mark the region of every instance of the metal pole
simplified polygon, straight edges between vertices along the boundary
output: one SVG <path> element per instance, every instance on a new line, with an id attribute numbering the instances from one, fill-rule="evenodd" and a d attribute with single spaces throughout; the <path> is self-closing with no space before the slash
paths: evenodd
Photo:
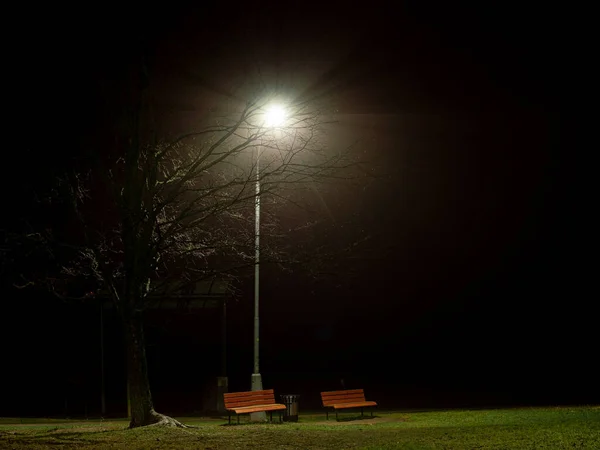
<path id="1" fill-rule="evenodd" d="M 256 170 L 255 193 L 255 273 L 254 306 L 254 368 L 251 383 L 251 391 L 263 390 L 262 379 L 259 370 L 259 274 L 260 252 L 260 175 L 259 168 L 260 148 L 256 147 Z M 258 412 L 256 413 L 250 413 L 251 421 L 260 422 L 266 421 L 266 412 Z"/>
<path id="2" fill-rule="evenodd" d="M 260 240 L 260 175 L 259 162 L 260 156 L 258 147 L 257 146 L 256 165 L 255 200 L 255 275 L 254 298 L 254 374 L 259 374 L 259 286 Z"/>

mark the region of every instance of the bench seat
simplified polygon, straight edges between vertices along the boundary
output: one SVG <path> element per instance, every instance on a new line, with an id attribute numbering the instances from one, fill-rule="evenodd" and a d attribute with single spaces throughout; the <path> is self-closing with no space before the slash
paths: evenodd
<path id="1" fill-rule="evenodd" d="M 377 403 L 373 401 L 366 401 L 364 402 L 340 403 L 331 405 L 329 405 L 335 409 L 357 408 L 362 407 L 366 407 L 377 406 Z"/>

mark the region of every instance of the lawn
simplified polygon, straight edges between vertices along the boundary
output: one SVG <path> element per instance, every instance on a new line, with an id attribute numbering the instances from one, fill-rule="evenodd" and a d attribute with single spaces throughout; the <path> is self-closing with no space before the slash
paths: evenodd
<path id="1" fill-rule="evenodd" d="M 104 421 L 75 421 L 35 419 L 0 419 L 0 448 L 23 449 L 57 449 L 76 448 L 95 449 L 116 448 L 139 449 L 320 449 L 583 449 L 600 449 L 600 406 L 595 406 L 569 407 L 395 412 L 389 411 L 377 411 L 374 419 L 344 413 L 339 423 L 334 420 L 325 421 L 325 414 L 301 414 L 299 423 L 250 424 L 243 421 L 241 425 L 226 425 L 226 419 L 190 418 L 178 418 L 185 423 L 199 427 L 187 429 L 147 428 L 128 430 L 126 420 Z"/>

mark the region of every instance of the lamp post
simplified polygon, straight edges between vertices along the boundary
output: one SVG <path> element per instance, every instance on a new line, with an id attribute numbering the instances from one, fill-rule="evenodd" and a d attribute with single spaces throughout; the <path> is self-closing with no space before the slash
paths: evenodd
<path id="1" fill-rule="evenodd" d="M 255 262 L 254 285 L 254 358 L 253 371 L 251 381 L 251 391 L 263 390 L 259 364 L 259 331 L 260 327 L 259 312 L 259 304 L 260 292 L 259 288 L 260 274 L 260 198 L 261 194 L 260 179 L 260 146 L 256 148 L 256 155 L 255 166 L 256 170 L 255 187 Z M 285 109 L 280 105 L 270 105 L 266 110 L 264 116 L 264 126 L 271 128 L 279 127 L 285 122 L 286 116 Z M 251 421 L 262 421 L 266 420 L 266 412 L 251 413 Z"/>

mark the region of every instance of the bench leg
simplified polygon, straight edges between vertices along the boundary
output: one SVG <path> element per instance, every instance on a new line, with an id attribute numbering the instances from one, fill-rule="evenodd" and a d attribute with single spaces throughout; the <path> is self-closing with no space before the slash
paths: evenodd
<path id="1" fill-rule="evenodd" d="M 237 420 L 238 426 L 240 423 L 240 416 L 241 415 L 237 414 Z"/>
<path id="2" fill-rule="evenodd" d="M 231 422 L 231 413 L 228 413 L 228 423 L 230 426 Z"/>
<path id="3" fill-rule="evenodd" d="M 271 411 L 270 410 L 270 415 L 269 422 L 272 423 L 272 416 L 273 412 Z"/>
<path id="4" fill-rule="evenodd" d="M 338 419 L 338 410 L 337 409 L 335 410 L 336 416 L 336 421 L 340 421 Z"/>
<path id="5" fill-rule="evenodd" d="M 282 423 L 283 422 L 282 417 L 282 412 L 280 409 L 279 414 L 279 423 Z"/>
<path id="6" fill-rule="evenodd" d="M 362 406 L 361 409 L 361 417 L 364 417 L 364 411 Z"/>
<path id="7" fill-rule="evenodd" d="M 326 411 L 326 420 L 328 420 L 328 408 Z"/>

